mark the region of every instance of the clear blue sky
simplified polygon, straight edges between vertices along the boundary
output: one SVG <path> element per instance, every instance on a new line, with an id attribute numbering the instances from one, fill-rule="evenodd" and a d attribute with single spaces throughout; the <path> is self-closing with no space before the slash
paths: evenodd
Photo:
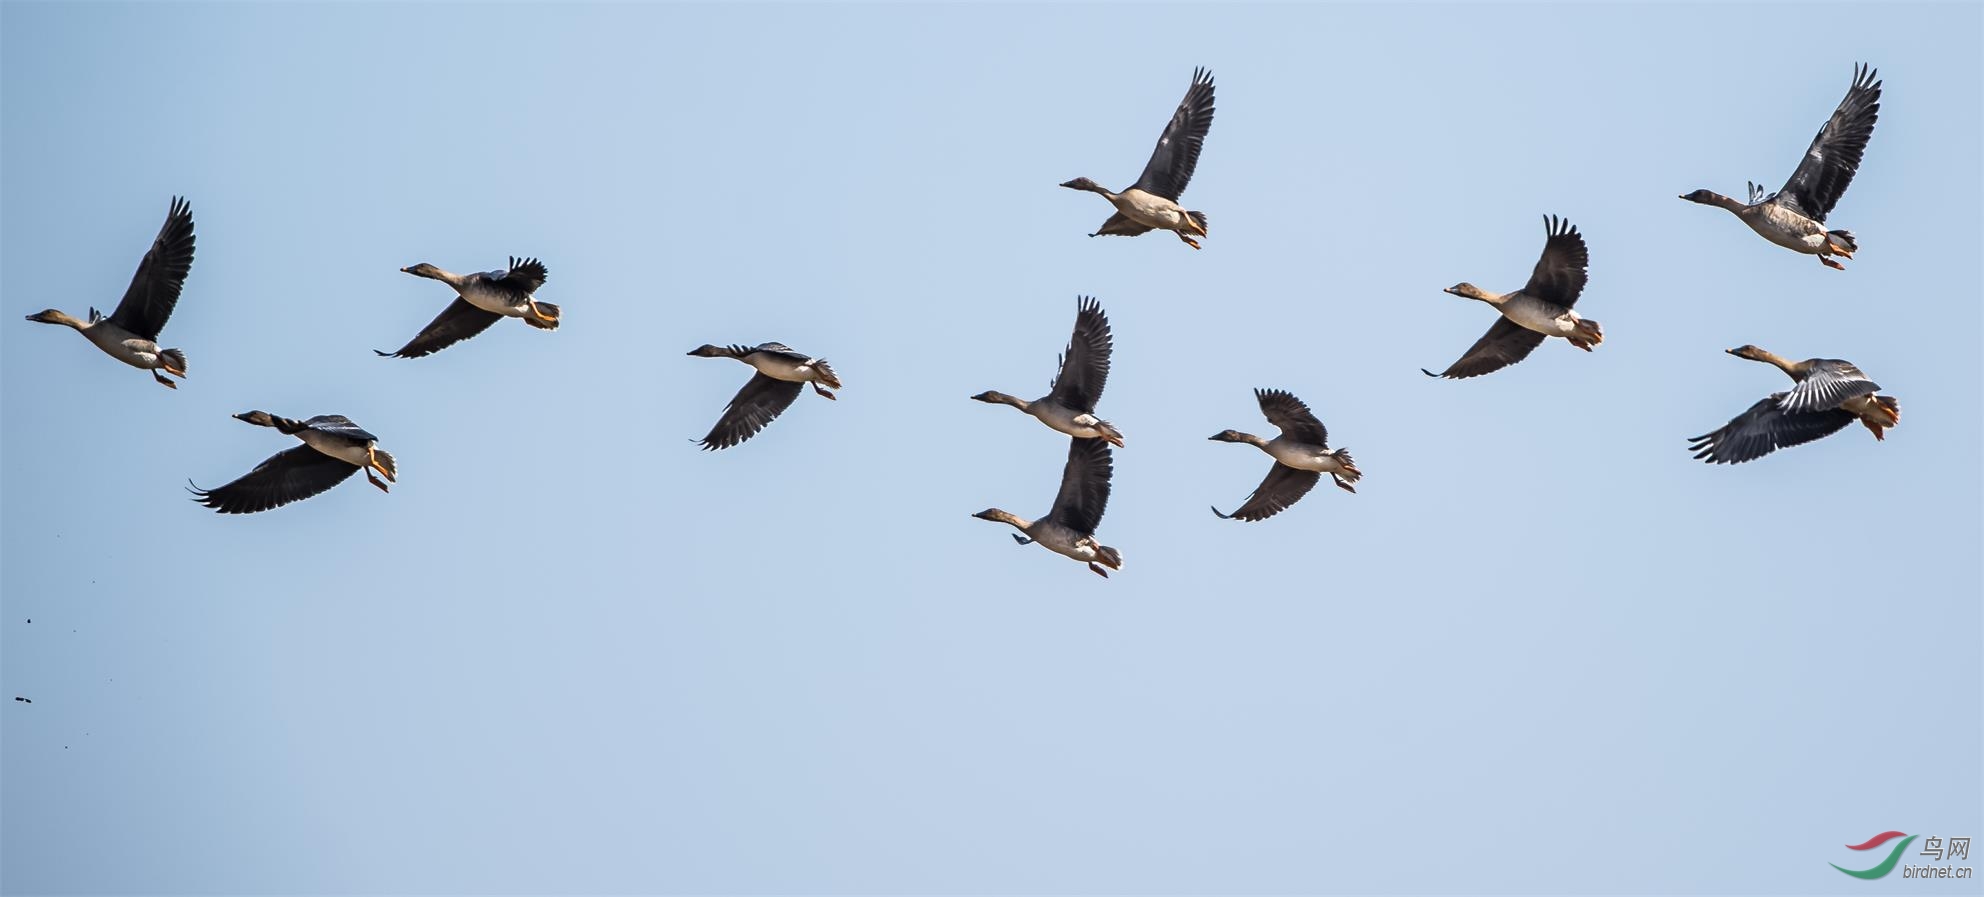
<path id="1" fill-rule="evenodd" d="M 1976 5 L 1205 7 L 109 5 L 6 3 L 0 10 L 3 697 L 0 725 L 0 885 L 6 892 L 1977 893 L 1978 882 L 1853 881 L 1828 867 L 1878 831 L 1984 838 L 1980 776 L 1980 8 Z M 1129 434 L 1101 535 L 1128 563 L 1108 582 L 967 515 L 992 505 L 1035 516 L 1053 498 L 1066 440 L 971 393 L 1044 391 L 1081 293 L 1099 295 L 1115 322 L 1116 366 L 1101 410 Z M 1888 89 L 1864 167 L 1832 217 L 1864 247 L 1843 274 L 1773 246 L 1680 192 L 1782 183 L 1860 61 L 1877 63 Z M 1859 429 L 1734 469 L 1691 462 L 1683 446 L 1785 381 L 1721 350 L 1745 343 L 1856 361 L 1903 403 L 1902 424 L 1880 445 Z M 1428 381 L 1491 323 L 1487 309 L 1440 293 L 1455 281 L 1519 287 L 1541 249 L 1544 213 L 1567 215 L 1589 238 L 1592 280 L 1579 306 L 1608 336 L 1590 356 L 1554 340 L 1517 367 L 1470 382 Z M 389 497 L 356 482 L 275 513 L 224 519 L 188 502 L 182 483 L 221 484 L 287 444 L 228 414 L 350 414 L 400 458 L 401 481 Z M 175 193 L 193 203 L 199 254 L 164 342 L 187 350 L 191 377 L 173 393 L 27 312 L 113 306 Z M 1058 181 L 1132 182 L 1196 64 L 1217 73 L 1219 111 L 1187 202 L 1213 221 L 1202 253 L 1165 236 L 1086 239 L 1109 210 Z M 1264 525 L 1215 520 L 1262 478 L 1265 455 L 1205 438 L 1226 427 L 1262 432 L 1254 386 L 1304 397 L 1368 474 L 1354 497 L 1325 487 Z M 399 267 L 495 268 L 511 253 L 544 258 L 565 327 L 548 335 L 511 322 L 426 360 L 383 360 L 450 298 Z M 831 358 L 847 385 L 836 404 L 807 395 L 755 441 L 716 455 L 693 446 L 748 371 L 682 354 L 700 344 L 767 340 Z"/>

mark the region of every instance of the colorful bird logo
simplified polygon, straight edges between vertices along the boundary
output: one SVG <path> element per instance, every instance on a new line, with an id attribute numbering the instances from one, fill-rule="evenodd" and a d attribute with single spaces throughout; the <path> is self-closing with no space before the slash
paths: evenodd
<path id="1" fill-rule="evenodd" d="M 1897 864 L 1908 845 L 1915 839 L 1916 835 L 1906 835 L 1902 832 L 1890 830 L 1877 835 L 1857 845 L 1846 845 L 1849 849 L 1860 851 L 1872 849 L 1896 838 L 1904 838 L 1901 842 L 1895 846 L 1886 859 L 1877 865 L 1864 870 L 1854 870 L 1841 867 L 1836 864 L 1829 864 L 1842 873 L 1858 878 L 1868 880 L 1879 879 L 1890 873 Z"/>

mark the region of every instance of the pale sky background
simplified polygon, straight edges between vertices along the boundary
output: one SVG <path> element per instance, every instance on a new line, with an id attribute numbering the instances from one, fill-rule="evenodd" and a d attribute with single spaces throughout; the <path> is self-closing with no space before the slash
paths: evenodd
<path id="1" fill-rule="evenodd" d="M 1980 5 L 1093 7 L 6 4 L 0 8 L 1 584 L 0 889 L 10 893 L 1978 893 L 1980 882 L 1857 881 L 1832 870 L 1880 859 L 1842 848 L 1882 831 L 1984 838 L 1980 562 Z M 1054 497 L 1066 440 L 973 392 L 1043 392 L 1083 292 L 1099 296 L 1115 323 L 1116 365 L 1100 409 L 1129 435 L 1100 535 L 1127 559 L 1110 581 L 967 515 L 991 505 L 1038 516 Z M 1878 64 L 1887 89 L 1865 165 L 1831 218 L 1864 247 L 1843 274 L 1762 241 L 1725 212 L 1676 200 L 1689 189 L 1782 184 L 1860 61 Z M 1743 343 L 1861 364 L 1905 409 L 1885 444 L 1856 429 L 1737 468 L 1702 466 L 1683 446 L 1788 381 L 1721 351 Z M 1545 213 L 1567 215 L 1589 238 L 1593 273 L 1579 307 L 1608 337 L 1592 355 L 1553 340 L 1516 368 L 1465 383 L 1428 380 L 1490 325 L 1489 310 L 1439 292 L 1460 279 L 1513 290 L 1536 261 Z M 224 483 L 294 442 L 227 417 L 256 407 L 283 415 L 350 414 L 400 459 L 401 483 L 387 496 L 355 480 L 308 502 L 240 519 L 200 509 L 181 487 Z M 174 393 L 28 312 L 113 307 L 175 193 L 191 199 L 199 253 L 164 342 L 188 353 L 191 377 Z M 1054 185 L 1075 176 L 1131 184 L 1197 64 L 1217 74 L 1217 115 L 1186 204 L 1211 216 L 1202 253 L 1166 235 L 1089 239 L 1107 204 Z M 1271 434 L 1249 392 L 1266 385 L 1304 397 L 1368 474 L 1355 496 L 1324 487 L 1265 524 L 1218 521 L 1268 470 L 1262 453 L 1205 439 L 1225 427 Z M 423 360 L 384 360 L 450 299 L 401 265 L 487 270 L 514 254 L 542 257 L 565 327 L 545 334 L 512 322 Z M 847 385 L 836 404 L 807 395 L 753 442 L 715 455 L 694 447 L 749 370 L 683 354 L 699 344 L 769 340 L 832 359 Z"/>

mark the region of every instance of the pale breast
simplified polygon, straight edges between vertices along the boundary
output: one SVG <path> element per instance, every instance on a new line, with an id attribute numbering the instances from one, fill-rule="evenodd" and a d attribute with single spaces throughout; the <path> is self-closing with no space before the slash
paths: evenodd
<path id="1" fill-rule="evenodd" d="M 1160 229 L 1177 229 L 1185 220 L 1185 211 L 1177 203 L 1133 187 L 1116 197 L 1114 203 L 1120 212 L 1137 223 Z"/>
<path id="2" fill-rule="evenodd" d="M 490 288 L 480 283 L 472 283 L 460 293 L 461 297 L 470 304 L 481 310 L 512 317 L 520 317 L 525 313 L 526 305 L 520 302 L 515 302 L 506 294 Z"/>
<path id="3" fill-rule="evenodd" d="M 1285 441 L 1279 438 L 1270 441 L 1265 450 L 1279 463 L 1297 469 L 1324 472 L 1336 471 L 1342 469 L 1334 458 L 1322 447 L 1299 442 Z"/>
<path id="4" fill-rule="evenodd" d="M 1793 211 L 1774 204 L 1756 207 L 1756 211 L 1740 216 L 1759 234 L 1774 243 L 1800 252 L 1815 253 L 1825 245 L 1825 228 L 1821 224 Z"/>
<path id="5" fill-rule="evenodd" d="M 1498 309 L 1512 322 L 1529 330 L 1551 336 L 1564 336 L 1574 332 L 1576 317 L 1570 310 L 1518 292 L 1510 297 Z"/>
<path id="6" fill-rule="evenodd" d="M 322 453 L 357 466 L 365 466 L 369 458 L 368 443 L 355 443 L 345 437 L 314 430 L 305 430 L 297 434 L 303 443 Z"/>

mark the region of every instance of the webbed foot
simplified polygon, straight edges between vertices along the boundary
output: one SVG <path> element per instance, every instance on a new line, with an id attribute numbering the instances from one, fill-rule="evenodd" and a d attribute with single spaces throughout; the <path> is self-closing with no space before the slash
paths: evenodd
<path id="1" fill-rule="evenodd" d="M 1093 562 L 1089 562 L 1088 566 L 1091 571 L 1106 579 L 1110 576 L 1105 569 Z"/>
<path id="2" fill-rule="evenodd" d="M 155 380 L 166 387 L 176 389 L 177 387 L 175 382 L 165 377 L 156 370 L 152 371 Z"/>

